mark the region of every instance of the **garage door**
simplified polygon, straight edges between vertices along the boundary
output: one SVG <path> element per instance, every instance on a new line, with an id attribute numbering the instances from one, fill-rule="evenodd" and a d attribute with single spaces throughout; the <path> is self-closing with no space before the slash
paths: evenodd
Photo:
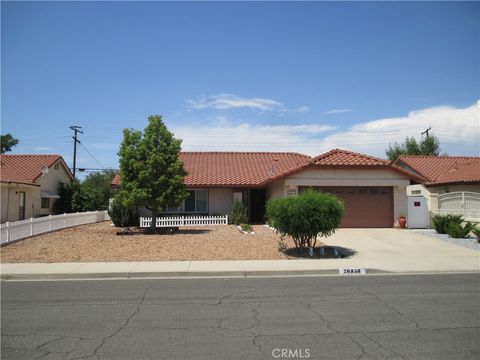
<path id="1" fill-rule="evenodd" d="M 344 201 L 346 213 L 342 223 L 342 227 L 353 228 L 359 228 L 372 227 L 379 228 L 386 227 L 390 228 L 393 227 L 393 196 L 391 187 L 313 187 L 317 190 L 332 193 Z M 310 187 L 301 187 L 298 191 L 302 191 Z"/>

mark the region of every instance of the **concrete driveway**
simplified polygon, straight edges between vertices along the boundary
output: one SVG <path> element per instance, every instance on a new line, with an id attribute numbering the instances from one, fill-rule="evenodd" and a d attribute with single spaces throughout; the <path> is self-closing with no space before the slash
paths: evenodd
<path id="1" fill-rule="evenodd" d="M 433 238 L 398 229 L 340 229 L 331 237 L 321 240 L 330 245 L 346 248 L 355 251 L 349 259 L 343 259 L 345 265 L 396 272 L 421 272 L 430 271 L 435 272 L 480 271 L 480 252 Z"/>

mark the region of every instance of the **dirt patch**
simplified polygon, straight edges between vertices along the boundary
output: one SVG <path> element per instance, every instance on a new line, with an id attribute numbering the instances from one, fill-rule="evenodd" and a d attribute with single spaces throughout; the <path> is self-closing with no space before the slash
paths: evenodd
<path id="1" fill-rule="evenodd" d="M 291 258 L 278 250 L 279 235 L 271 231 L 253 234 L 242 234 L 234 225 L 228 225 L 180 228 L 178 232 L 173 235 L 143 235 L 139 229 L 134 229 L 132 234 L 117 237 L 116 233 L 120 229 L 113 227 L 108 221 L 99 223 L 80 226 L 34 237 L 5 246 L 0 249 L 0 258 L 2 263 L 42 262 L 109 262 L 132 261 L 171 261 L 194 260 L 251 260 L 286 259 Z M 294 242 L 287 237 L 284 241 L 288 248 L 294 248 Z"/>

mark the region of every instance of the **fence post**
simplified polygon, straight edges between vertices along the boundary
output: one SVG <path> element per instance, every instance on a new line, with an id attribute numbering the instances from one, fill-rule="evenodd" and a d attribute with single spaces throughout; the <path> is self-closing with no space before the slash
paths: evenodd
<path id="1" fill-rule="evenodd" d="M 6 242 L 8 243 L 10 240 L 10 223 L 8 222 L 6 222 Z"/>
<path id="2" fill-rule="evenodd" d="M 30 236 L 33 236 L 33 218 L 30 218 Z"/>
<path id="3" fill-rule="evenodd" d="M 49 215 L 49 231 L 53 230 L 52 229 L 52 219 L 51 221 L 52 215 Z"/>

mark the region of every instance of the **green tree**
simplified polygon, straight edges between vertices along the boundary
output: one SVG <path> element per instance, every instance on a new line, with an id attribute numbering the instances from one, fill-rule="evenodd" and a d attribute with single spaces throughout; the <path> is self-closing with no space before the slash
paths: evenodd
<path id="1" fill-rule="evenodd" d="M 59 188 L 59 197 L 53 205 L 53 213 L 56 214 L 68 213 L 77 212 L 81 212 L 89 210 L 87 207 L 88 197 L 83 191 L 80 182 L 79 183 L 76 179 L 67 185 L 61 184 Z"/>
<path id="2" fill-rule="evenodd" d="M 86 198 L 86 202 L 85 207 L 89 210 L 108 210 L 109 200 L 114 195 L 111 186 L 111 182 L 115 175 L 115 170 L 104 170 L 91 173 L 81 182 L 81 188 Z"/>
<path id="3" fill-rule="evenodd" d="M 425 138 L 419 142 L 413 137 L 406 137 L 405 142 L 400 144 L 396 142 L 392 145 L 391 143 L 385 151 L 387 156 L 391 161 L 395 161 L 399 156 L 404 155 L 419 155 L 438 156 L 440 153 L 440 143 L 438 138 L 432 135 Z"/>
<path id="4" fill-rule="evenodd" d="M 11 151 L 13 147 L 15 147 L 19 142 L 19 140 L 15 138 L 9 133 L 8 133 L 4 135 L 0 135 L 0 153 L 2 154 Z"/>
<path id="5" fill-rule="evenodd" d="M 143 132 L 132 129 L 124 129 L 123 133 L 124 137 L 118 153 L 119 157 L 121 180 L 121 189 L 118 197 L 126 207 L 137 207 L 144 206 L 152 212 L 152 231 L 155 226 L 155 220 L 158 214 L 164 212 L 167 206 L 177 206 L 188 196 L 184 183 L 184 178 L 187 174 L 182 163 L 179 159 L 179 153 L 181 149 L 181 139 L 176 139 L 173 134 L 167 128 L 160 115 L 156 115 L 148 117 L 148 124 Z"/>
<path id="6" fill-rule="evenodd" d="M 297 250 L 303 250 L 307 246 L 310 248 L 315 248 L 317 236 L 322 236 L 327 237 L 332 234 L 339 228 L 345 212 L 344 205 L 336 196 L 326 193 L 321 193 L 312 189 L 310 189 L 296 196 L 292 196 L 284 198 L 272 199 L 267 202 L 266 212 L 270 223 L 283 237 L 287 235 L 293 238 Z"/>

